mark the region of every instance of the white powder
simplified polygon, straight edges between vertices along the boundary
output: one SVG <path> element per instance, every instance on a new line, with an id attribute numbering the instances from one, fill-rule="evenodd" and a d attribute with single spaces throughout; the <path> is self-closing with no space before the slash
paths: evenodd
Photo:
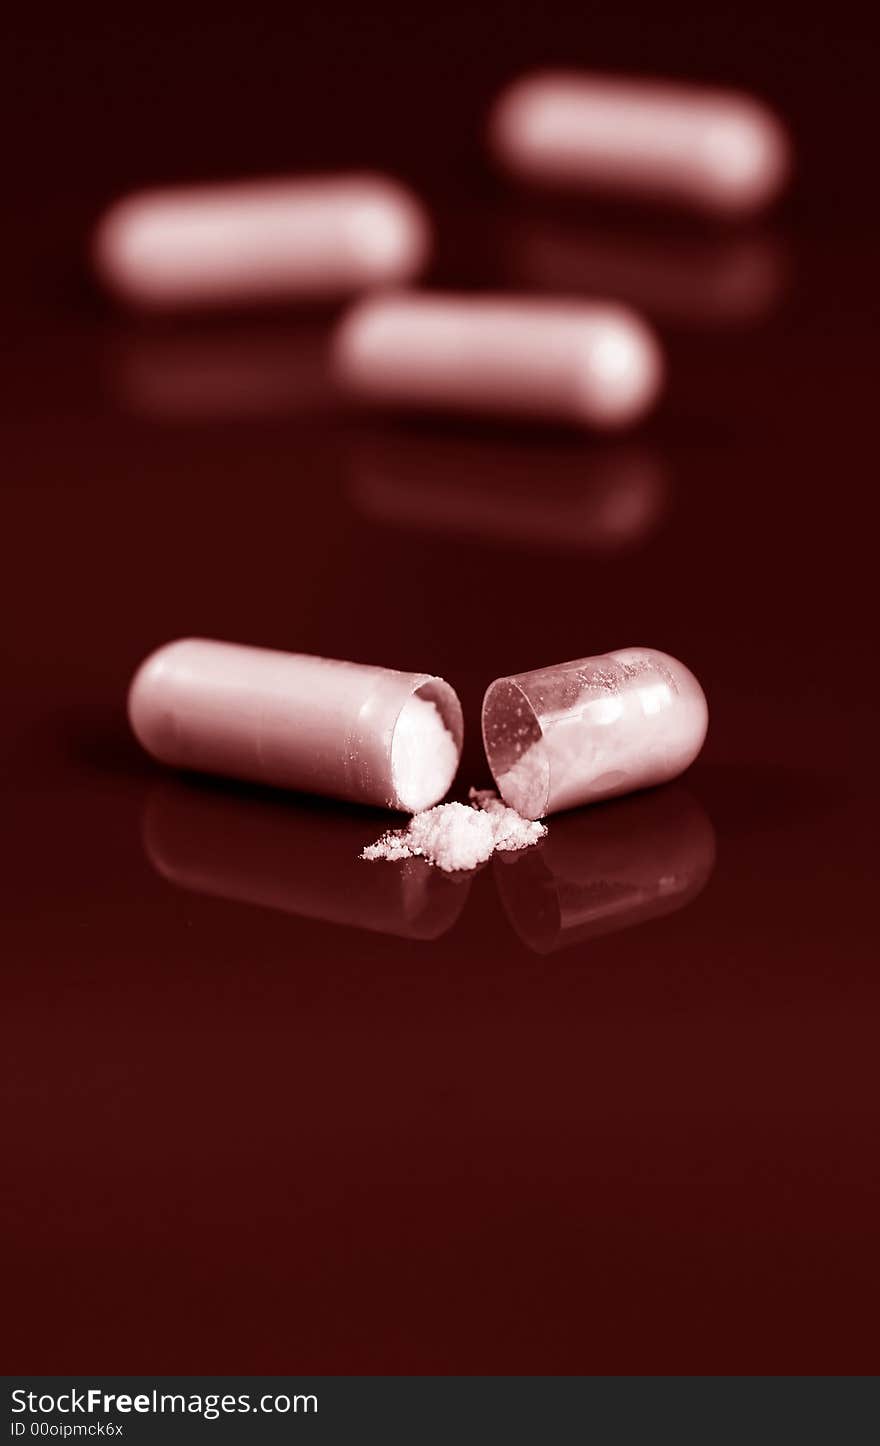
<path id="1" fill-rule="evenodd" d="M 525 750 L 505 773 L 497 775 L 497 781 L 505 796 L 515 800 L 526 816 L 539 816 L 546 810 L 549 781 L 550 777 L 546 745 L 543 739 Z"/>
<path id="2" fill-rule="evenodd" d="M 548 832 L 544 824 L 526 820 L 504 804 L 493 791 L 470 789 L 470 806 L 457 802 L 442 804 L 416 814 L 405 829 L 389 831 L 362 852 L 361 857 L 367 860 L 399 860 L 418 856 L 448 872 L 471 869 L 488 860 L 495 851 L 518 850 L 534 844 Z"/>
<path id="3" fill-rule="evenodd" d="M 447 793 L 455 777 L 459 760 L 459 752 L 455 740 L 434 702 L 414 694 L 403 707 L 394 729 L 391 752 L 392 784 L 401 807 L 416 814 L 436 803 Z"/>
<path id="4" fill-rule="evenodd" d="M 491 820 L 494 834 L 494 848 L 498 851 L 507 851 L 521 849 L 534 843 L 547 834 L 547 827 L 540 822 L 527 820 L 512 808 L 506 805 L 494 790 L 480 790 L 470 789 L 469 794 L 473 807 L 485 811 Z"/>

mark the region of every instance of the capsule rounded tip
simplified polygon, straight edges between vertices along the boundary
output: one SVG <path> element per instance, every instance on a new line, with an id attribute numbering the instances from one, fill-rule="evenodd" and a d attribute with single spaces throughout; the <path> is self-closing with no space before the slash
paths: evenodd
<path id="1" fill-rule="evenodd" d="M 660 343 L 647 323 L 635 313 L 623 307 L 609 307 L 594 321 L 590 336 L 585 335 L 580 364 L 576 371 L 576 393 L 575 409 L 587 423 L 605 428 L 624 427 L 640 419 L 653 407 L 662 389 L 665 375 L 665 365 Z"/>
<path id="2" fill-rule="evenodd" d="M 553 79 L 541 72 L 523 76 L 509 83 L 496 98 L 490 109 L 485 131 L 485 139 L 490 154 L 497 163 L 505 168 L 522 169 L 526 167 L 528 159 L 526 152 L 531 137 L 541 133 L 545 84 Z"/>
<path id="3" fill-rule="evenodd" d="M 699 148 L 699 189 L 706 208 L 723 217 L 745 217 L 766 208 L 780 195 L 790 176 L 792 168 L 792 148 L 785 128 L 769 108 L 748 96 L 731 96 L 704 125 Z"/>
<path id="4" fill-rule="evenodd" d="M 688 666 L 675 657 L 658 649 L 643 647 L 633 647 L 616 650 L 608 655 L 616 662 L 628 666 L 640 666 L 648 661 L 660 675 L 665 674 L 672 682 L 680 705 L 681 725 L 678 735 L 677 748 L 671 751 L 677 754 L 676 772 L 683 772 L 700 754 L 706 739 L 709 723 L 708 701 L 699 680 Z"/>
<path id="5" fill-rule="evenodd" d="M 156 302 L 155 289 L 149 278 L 149 252 L 150 232 L 148 199 L 146 195 L 132 195 L 114 202 L 99 219 L 92 233 L 90 249 L 92 267 L 98 279 L 110 292 L 134 305 L 147 307 Z"/>
<path id="6" fill-rule="evenodd" d="M 386 304 L 392 299 L 387 293 L 377 300 L 371 297 L 362 298 L 351 303 L 333 330 L 330 343 L 331 369 L 337 380 L 344 389 L 354 389 L 360 378 L 368 376 L 382 357 L 386 343 L 385 339 L 388 329 Z"/>
<path id="7" fill-rule="evenodd" d="M 432 243 L 431 224 L 426 210 L 413 193 L 400 184 L 385 177 L 376 176 L 364 178 L 362 197 L 353 201 L 346 225 L 353 262 L 363 270 L 365 284 L 381 285 L 410 281 L 422 272 L 428 260 Z"/>
<path id="8" fill-rule="evenodd" d="M 138 741 L 151 756 L 162 762 L 173 762 L 174 756 L 173 742 L 174 724 L 172 714 L 163 704 L 163 698 L 167 699 L 166 681 L 173 666 L 173 654 L 195 640 L 191 639 L 179 639 L 161 646 L 143 660 L 132 677 L 127 696 L 127 712 L 130 725 Z"/>

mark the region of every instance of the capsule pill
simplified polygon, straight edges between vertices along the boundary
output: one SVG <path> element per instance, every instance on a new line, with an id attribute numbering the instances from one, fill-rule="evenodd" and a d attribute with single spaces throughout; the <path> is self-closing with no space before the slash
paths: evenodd
<path id="1" fill-rule="evenodd" d="M 543 72 L 523 77 L 503 92 L 492 113 L 489 128 L 490 147 L 503 168 L 525 181 L 572 190 L 591 190 L 674 203 L 719 216 L 744 216 L 758 211 L 774 199 L 783 188 L 791 168 L 790 143 L 781 122 L 764 104 L 748 94 L 655 80 L 563 72 Z"/>
<path id="2" fill-rule="evenodd" d="M 634 313 L 615 304 L 433 294 L 412 292 L 365 299 L 354 306 L 340 323 L 334 339 L 333 362 L 339 382 L 356 400 L 379 406 L 529 419 L 600 428 L 615 428 L 635 421 L 648 410 L 661 390 L 663 359 L 652 330 Z"/>
<path id="3" fill-rule="evenodd" d="M 142 191 L 120 199 L 107 211 L 96 227 L 92 248 L 95 270 L 107 287 L 129 304 L 152 310 L 256 303 L 260 301 L 335 298 L 375 286 L 406 283 L 421 271 L 429 251 L 430 227 L 422 205 L 401 184 L 381 175 L 357 174 L 308 178 L 279 178 Z"/>
<path id="4" fill-rule="evenodd" d="M 523 816 L 531 819 L 649 787 L 675 778 L 693 762 L 703 745 L 708 725 L 708 706 L 699 682 L 685 665 L 665 653 L 645 648 L 629 648 L 498 679 L 485 691 L 482 716 L 484 745 L 489 765 L 502 799 Z"/>
<path id="5" fill-rule="evenodd" d="M 433 806 L 448 792 L 458 766 L 464 729 L 458 696 L 445 681 L 435 676 L 191 637 L 169 643 L 148 657 L 135 674 L 128 696 L 129 719 L 136 737 L 150 754 L 167 765 L 411 812 Z"/>

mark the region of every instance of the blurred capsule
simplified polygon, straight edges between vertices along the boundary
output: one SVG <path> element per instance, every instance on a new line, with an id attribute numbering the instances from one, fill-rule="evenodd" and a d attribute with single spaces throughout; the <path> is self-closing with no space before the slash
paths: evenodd
<path id="1" fill-rule="evenodd" d="M 544 955 L 675 912 L 696 899 L 713 872 L 716 852 L 715 831 L 702 806 L 684 789 L 674 784 L 646 795 L 556 819 L 540 847 L 517 854 L 497 854 L 492 868 L 509 921 L 526 946 Z"/>
<path id="2" fill-rule="evenodd" d="M 771 202 L 783 188 L 791 168 L 790 144 L 782 124 L 766 106 L 747 94 L 662 81 L 566 72 L 541 72 L 521 78 L 503 92 L 491 115 L 489 133 L 492 150 L 505 169 L 526 181 L 568 189 L 582 189 L 674 203 L 724 218 L 752 214 Z"/>
<path id="3" fill-rule="evenodd" d="M 373 287 L 404 282 L 416 276 L 426 262 L 430 239 L 429 223 L 420 202 L 399 183 L 383 176 L 366 174 L 309 178 L 282 178 L 189 186 L 139 192 L 115 202 L 99 222 L 93 238 L 93 261 L 100 279 L 123 300 L 135 306 L 157 309 L 246 304 L 277 300 L 330 299 Z"/>
<path id="4" fill-rule="evenodd" d="M 177 886 L 193 892 L 340 925 L 412 939 L 435 939 L 449 930 L 465 907 L 470 879 L 455 879 L 416 858 L 392 869 L 367 870 L 358 858 L 376 829 L 341 810 L 210 788 L 181 780 L 171 780 L 150 791 L 143 818 L 144 850 L 157 873 Z"/>
<path id="5" fill-rule="evenodd" d="M 533 445 L 517 442 L 432 434 L 425 436 L 397 433 L 361 441 L 350 453 L 348 489 L 353 504 L 363 515 L 385 524 L 463 540 L 497 545 L 611 555 L 644 542 L 659 524 L 667 509 L 670 487 L 666 467 L 654 451 L 621 441 L 586 450 L 582 443 Z"/>
<path id="6" fill-rule="evenodd" d="M 441 295 L 413 292 L 369 299 L 356 305 L 341 321 L 334 340 L 335 369 L 340 383 L 357 399 L 375 405 L 419 411 L 442 411 L 543 421 L 610 429 L 634 422 L 650 408 L 661 387 L 664 366 L 658 342 L 643 320 L 623 307 L 599 302 L 566 302 L 492 296 Z"/>

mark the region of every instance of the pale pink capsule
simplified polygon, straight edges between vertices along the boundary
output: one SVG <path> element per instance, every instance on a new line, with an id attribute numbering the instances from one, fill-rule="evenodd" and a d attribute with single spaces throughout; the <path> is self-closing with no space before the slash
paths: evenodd
<path id="1" fill-rule="evenodd" d="M 281 178 L 173 188 L 135 193 L 115 203 L 98 223 L 93 239 L 93 259 L 99 277 L 126 302 L 149 309 L 245 304 L 278 299 L 333 298 L 379 285 L 398 284 L 414 277 L 426 262 L 431 231 L 423 207 L 405 188 L 387 177 L 366 174 L 309 178 Z"/>
<path id="2" fill-rule="evenodd" d="M 191 637 L 169 643 L 146 659 L 132 681 L 128 699 L 129 718 L 136 737 L 155 758 L 174 767 L 209 772 L 281 788 L 288 788 L 413 812 L 436 804 L 452 784 L 461 750 L 463 727 L 459 700 L 445 680 L 429 675 Z M 413 757 L 419 745 L 419 728 L 412 730 L 414 699 L 417 713 L 427 705 L 433 726 L 425 736 L 430 756 Z"/>
<path id="3" fill-rule="evenodd" d="M 660 389 L 664 369 L 659 344 L 645 323 L 631 311 L 613 304 L 412 293 L 366 299 L 353 308 L 340 324 L 334 343 L 335 369 L 342 384 L 359 400 L 383 406 L 491 415 L 609 428 L 633 422 L 649 409 Z"/>
<path id="4" fill-rule="evenodd" d="M 530 819 L 659 784 L 675 778 L 693 762 L 703 745 L 709 720 L 704 693 L 692 672 L 674 658 L 653 649 L 630 648 L 495 680 L 485 692 L 482 717 L 484 745 L 490 768 L 504 802 Z"/>
<path id="5" fill-rule="evenodd" d="M 512 173 L 531 182 L 570 189 L 589 189 L 666 201 L 725 216 L 747 215 L 769 203 L 782 189 L 791 167 L 790 143 L 782 124 L 766 106 L 747 94 L 666 82 L 580 73 L 548 72 L 525 76 L 503 92 L 490 117 L 490 145 L 501 164 Z"/>

